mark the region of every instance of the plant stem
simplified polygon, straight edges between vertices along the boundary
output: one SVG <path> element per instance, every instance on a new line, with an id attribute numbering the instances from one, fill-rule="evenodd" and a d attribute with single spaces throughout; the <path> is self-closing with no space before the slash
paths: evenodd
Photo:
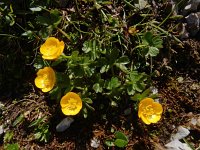
<path id="1" fill-rule="evenodd" d="M 71 41 L 71 39 L 69 35 L 61 29 L 57 27 L 57 30 L 64 35 L 67 39 Z"/>

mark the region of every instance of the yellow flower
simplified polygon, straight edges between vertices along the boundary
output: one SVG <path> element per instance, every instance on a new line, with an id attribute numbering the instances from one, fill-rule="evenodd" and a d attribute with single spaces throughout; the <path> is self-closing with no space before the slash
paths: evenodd
<path id="1" fill-rule="evenodd" d="M 136 33 L 140 31 L 135 28 L 137 27 L 132 26 L 130 28 L 129 26 L 128 33 L 132 35 L 138 34 Z"/>
<path id="2" fill-rule="evenodd" d="M 63 41 L 59 41 L 57 38 L 53 37 L 49 37 L 45 42 L 42 46 L 41 44 L 40 50 L 43 59 L 51 60 L 56 59 L 63 53 L 64 47 L 64 43 Z"/>
<path id="3" fill-rule="evenodd" d="M 160 103 L 156 102 L 151 98 L 146 98 L 142 100 L 141 100 L 139 104 L 138 115 L 138 117 L 142 119 L 145 124 L 157 123 L 161 118 L 161 115 L 163 111 L 162 105 Z"/>
<path id="4" fill-rule="evenodd" d="M 82 101 L 78 94 L 77 94 L 73 92 L 69 92 L 64 96 L 62 97 L 60 103 L 62 111 L 65 115 L 74 115 L 78 114 L 82 107 Z"/>
<path id="5" fill-rule="evenodd" d="M 54 70 L 50 67 L 46 67 L 42 69 L 40 69 L 37 73 L 37 77 L 35 79 L 35 85 L 43 91 L 43 92 L 47 92 L 53 89 L 54 86 L 56 81 L 56 76 Z"/>

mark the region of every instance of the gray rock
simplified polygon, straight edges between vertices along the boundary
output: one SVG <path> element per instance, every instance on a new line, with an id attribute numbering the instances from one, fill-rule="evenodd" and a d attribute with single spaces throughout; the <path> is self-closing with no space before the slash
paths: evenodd
<path id="1" fill-rule="evenodd" d="M 98 148 L 100 144 L 100 141 L 96 138 L 94 137 L 91 141 L 90 146 L 94 148 Z"/>
<path id="2" fill-rule="evenodd" d="M 180 140 L 184 138 L 189 135 L 190 131 L 187 129 L 181 126 L 179 126 L 178 129 L 177 133 L 172 135 L 171 138 L 173 140 Z"/>
<path id="3" fill-rule="evenodd" d="M 199 13 L 193 13 L 189 14 L 189 15 L 185 17 L 187 22 L 187 29 L 191 36 L 195 36 L 198 32 L 200 28 L 199 26 L 200 24 L 200 17 Z"/>
<path id="4" fill-rule="evenodd" d="M 74 119 L 70 117 L 67 117 L 63 119 L 56 127 L 56 131 L 58 132 L 62 132 L 66 130 L 66 129 L 70 127 L 71 123 L 75 120 Z"/>
<path id="5" fill-rule="evenodd" d="M 0 135 L 2 135 L 4 133 L 4 129 L 2 124 L 0 127 Z"/>
<path id="6" fill-rule="evenodd" d="M 192 11 L 194 12 L 197 11 L 198 5 L 200 4 L 200 0 L 189 0 L 186 5 L 183 11 L 184 14 L 187 14 Z"/>
<path id="7" fill-rule="evenodd" d="M 185 143 L 183 143 L 178 140 L 174 140 L 170 142 L 165 145 L 165 146 L 167 149 L 168 150 L 193 150 Z"/>

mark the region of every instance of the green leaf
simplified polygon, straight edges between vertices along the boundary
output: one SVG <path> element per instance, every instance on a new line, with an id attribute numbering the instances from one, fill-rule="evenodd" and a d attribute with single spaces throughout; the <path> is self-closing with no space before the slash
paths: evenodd
<path id="1" fill-rule="evenodd" d="M 42 117 L 32 122 L 28 127 L 38 126 L 38 125 L 46 119 L 46 116 Z"/>
<path id="2" fill-rule="evenodd" d="M 152 38 L 154 39 L 152 40 L 153 42 L 153 46 L 157 48 L 163 48 L 162 43 L 163 45 L 163 39 L 162 41 L 161 37 L 157 36 Z"/>
<path id="3" fill-rule="evenodd" d="M 153 37 L 153 33 L 151 32 L 146 32 L 144 35 L 144 40 L 146 40 L 146 42 L 150 45 L 154 44 L 153 43 L 152 41 Z"/>
<path id="4" fill-rule="evenodd" d="M 19 146 L 18 143 L 13 143 L 15 144 L 6 144 L 4 147 L 5 150 L 19 150 Z"/>
<path id="5" fill-rule="evenodd" d="M 34 12 L 38 12 L 42 10 L 40 7 L 33 7 L 28 9 L 30 9 L 30 10 Z"/>
<path id="6" fill-rule="evenodd" d="M 50 65 L 53 66 L 51 67 L 59 65 L 61 62 L 68 61 L 63 57 L 62 56 L 60 57 Z"/>
<path id="7" fill-rule="evenodd" d="M 128 143 L 129 142 L 122 139 L 117 139 L 114 141 L 114 145 L 121 148 L 125 147 Z"/>
<path id="8" fill-rule="evenodd" d="M 87 108 L 83 108 L 82 111 L 83 109 L 83 114 L 84 118 L 87 118 L 88 114 Z"/>
<path id="9" fill-rule="evenodd" d="M 127 89 L 128 95 L 134 95 L 135 93 L 135 89 L 134 89 L 132 84 L 131 84 L 129 85 L 128 85 Z"/>
<path id="10" fill-rule="evenodd" d="M 116 146 L 114 144 L 114 140 L 106 140 L 105 143 L 108 147 Z"/>
<path id="11" fill-rule="evenodd" d="M 12 125 L 13 127 L 20 123 L 24 120 L 24 115 L 22 114 L 20 114 L 15 120 Z"/>
<path id="12" fill-rule="evenodd" d="M 41 138 L 42 134 L 41 132 L 38 132 L 34 134 L 34 138 L 38 140 L 39 139 Z"/>
<path id="13" fill-rule="evenodd" d="M 48 14 L 44 16 L 38 16 L 36 17 L 36 21 L 40 24 L 46 26 L 50 26 L 57 27 L 60 23 L 62 19 L 61 15 L 60 17 L 60 12 L 56 9 L 52 9 L 49 14 Z"/>
<path id="14" fill-rule="evenodd" d="M 10 142 L 13 137 L 14 134 L 13 131 L 7 131 L 5 135 L 4 136 L 4 143 L 9 142 Z"/>
<path id="15" fill-rule="evenodd" d="M 128 75 L 129 71 L 125 65 L 123 64 L 115 63 L 115 66 L 119 68 L 119 69 L 125 73 L 127 73 Z"/>
<path id="16" fill-rule="evenodd" d="M 33 39 L 34 35 L 33 31 L 29 30 L 21 34 L 23 36 L 27 36 L 29 40 L 30 39 Z"/>
<path id="17" fill-rule="evenodd" d="M 85 103 L 86 107 L 93 111 L 95 111 L 95 109 L 87 103 Z"/>
<path id="18" fill-rule="evenodd" d="M 88 98 L 83 98 L 82 100 L 87 103 L 90 104 L 94 103 L 93 102 L 92 99 Z"/>
<path id="19" fill-rule="evenodd" d="M 90 52 L 91 50 L 92 52 L 92 45 L 91 41 L 85 41 L 83 44 L 82 50 L 86 53 Z"/>
<path id="20" fill-rule="evenodd" d="M 120 86 L 121 84 L 117 77 L 112 77 L 110 81 L 109 83 L 108 81 L 107 89 L 110 90 L 111 90 Z"/>
<path id="21" fill-rule="evenodd" d="M 101 67 L 100 72 L 101 73 L 109 72 L 107 71 L 110 69 L 110 65 L 105 65 Z"/>
<path id="22" fill-rule="evenodd" d="M 121 57 L 118 59 L 117 59 L 115 63 L 124 64 L 124 65 L 129 63 L 130 61 L 128 57 L 127 56 L 123 56 Z"/>
<path id="23" fill-rule="evenodd" d="M 93 86 L 93 90 L 94 89 L 96 93 L 102 93 L 103 89 L 100 85 L 99 83 L 95 83 Z"/>
<path id="24" fill-rule="evenodd" d="M 40 69 L 44 67 L 45 65 L 43 60 L 41 56 L 40 56 L 36 57 L 36 59 L 34 65 L 34 66 L 36 69 Z"/>
<path id="25" fill-rule="evenodd" d="M 141 95 L 142 99 L 149 96 L 151 92 L 150 88 L 146 89 Z"/>
<path id="26" fill-rule="evenodd" d="M 143 99 L 142 98 L 141 94 L 138 93 L 136 94 L 132 97 L 131 96 L 131 100 L 136 101 Z"/>
<path id="27" fill-rule="evenodd" d="M 115 138 L 120 139 L 127 141 L 128 141 L 128 140 L 127 136 L 123 133 L 119 131 L 116 131 L 115 134 Z"/>
<path id="28" fill-rule="evenodd" d="M 109 60 L 109 64 L 112 65 L 114 64 L 119 55 L 119 50 L 117 49 L 111 49 L 110 51 Z"/>
<path id="29" fill-rule="evenodd" d="M 49 94 L 51 99 L 53 100 L 57 99 L 60 100 L 61 96 L 61 87 L 60 89 L 57 85 L 57 87 L 50 91 Z"/>
<path id="30" fill-rule="evenodd" d="M 155 47 L 149 47 L 149 49 L 148 54 L 153 57 L 158 55 L 159 53 L 159 49 Z"/>

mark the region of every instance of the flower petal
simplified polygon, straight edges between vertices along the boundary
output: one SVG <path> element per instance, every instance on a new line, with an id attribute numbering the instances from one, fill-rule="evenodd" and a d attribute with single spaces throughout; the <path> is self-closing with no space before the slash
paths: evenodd
<path id="1" fill-rule="evenodd" d="M 152 123 L 146 119 L 146 116 L 141 115 L 141 118 L 144 123 L 149 125 L 150 124 Z"/>
<path id="2" fill-rule="evenodd" d="M 49 37 L 45 42 L 42 46 L 41 44 L 40 51 L 42 55 L 43 59 L 52 60 L 57 58 L 63 53 L 64 47 L 64 43 L 62 40 L 61 42 L 57 39 L 54 37 Z"/>
<path id="3" fill-rule="evenodd" d="M 82 100 L 81 99 L 78 94 L 77 94 L 73 92 L 69 92 L 64 96 L 63 96 L 60 102 L 61 107 L 66 107 L 68 104 L 70 98 L 75 99 L 78 101 L 81 101 L 81 105 L 82 104 Z"/>
<path id="4" fill-rule="evenodd" d="M 154 110 L 155 114 L 161 114 L 163 111 L 162 105 L 160 103 L 154 102 L 152 105 L 152 106 Z"/>
<path id="5" fill-rule="evenodd" d="M 147 119 L 148 121 L 152 123 L 156 123 L 161 119 L 161 115 L 150 115 L 152 116 L 148 116 Z"/>
<path id="6" fill-rule="evenodd" d="M 139 107 L 143 108 L 142 109 L 150 105 L 153 105 L 151 104 L 155 101 L 151 98 L 146 98 L 142 100 L 141 100 L 139 104 Z"/>
<path id="7" fill-rule="evenodd" d="M 35 83 L 36 87 L 40 88 L 44 88 L 45 86 L 44 81 L 42 77 L 43 76 L 39 76 L 35 78 Z"/>
<path id="8" fill-rule="evenodd" d="M 73 92 L 69 92 L 64 96 L 62 97 L 60 103 L 62 111 L 65 115 L 74 115 L 78 114 L 82 107 L 82 101 L 78 94 L 77 94 Z"/>
<path id="9" fill-rule="evenodd" d="M 44 67 L 46 68 L 40 69 L 37 73 L 37 77 L 35 79 L 35 85 L 43 91 L 43 92 L 47 92 L 51 90 L 51 88 L 52 90 L 56 82 L 56 78 L 54 70 L 50 67 Z"/>
<path id="10" fill-rule="evenodd" d="M 66 107 L 62 108 L 61 109 L 63 113 L 63 114 L 68 115 L 74 115 L 78 114 L 80 110 L 78 111 L 77 109 L 73 110 L 70 110 Z"/>

